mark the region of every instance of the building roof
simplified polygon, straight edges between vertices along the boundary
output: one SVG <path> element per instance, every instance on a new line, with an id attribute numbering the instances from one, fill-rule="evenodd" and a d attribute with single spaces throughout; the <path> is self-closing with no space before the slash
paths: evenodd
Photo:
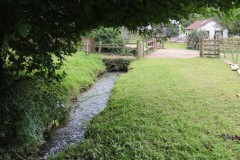
<path id="1" fill-rule="evenodd" d="M 198 20 L 193 23 L 186 28 L 186 30 L 193 30 L 198 29 L 207 24 L 210 22 L 214 21 L 210 19 L 205 19 L 203 20 Z"/>

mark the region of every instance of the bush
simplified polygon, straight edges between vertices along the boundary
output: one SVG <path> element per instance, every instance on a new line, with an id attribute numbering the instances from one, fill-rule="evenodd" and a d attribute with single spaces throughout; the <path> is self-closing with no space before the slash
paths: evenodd
<path id="1" fill-rule="evenodd" d="M 27 147 L 31 150 L 28 146 L 35 147 L 43 142 L 43 133 L 47 126 L 55 120 L 62 119 L 68 115 L 68 109 L 63 105 L 66 98 L 57 83 L 53 84 L 52 83 L 48 84 L 45 82 L 35 78 L 22 76 L 23 77 L 14 77 L 13 75 L 9 76 L 7 76 L 12 78 L 5 79 L 6 83 L 8 86 L 1 89 L 1 93 L 3 93 L 0 98 L 0 139 L 0 147 L 10 148 L 18 146 L 18 148 L 22 148 Z"/>
<path id="2" fill-rule="evenodd" d="M 204 36 L 202 37 L 206 38 L 208 37 L 206 31 L 197 31 L 195 30 L 190 33 L 189 34 L 187 38 L 187 46 L 190 48 L 195 49 L 199 49 L 199 42 L 200 36 Z"/>
<path id="3" fill-rule="evenodd" d="M 90 36 L 96 40 L 96 43 L 99 43 L 101 40 L 103 44 L 123 44 L 124 41 L 120 31 L 118 29 L 110 28 L 98 28 L 100 29 L 93 30 L 90 35 L 92 35 Z M 108 48 L 103 48 L 102 51 L 105 52 L 109 52 L 119 54 L 123 53 L 123 50 L 121 49 L 112 48 L 106 49 Z"/>

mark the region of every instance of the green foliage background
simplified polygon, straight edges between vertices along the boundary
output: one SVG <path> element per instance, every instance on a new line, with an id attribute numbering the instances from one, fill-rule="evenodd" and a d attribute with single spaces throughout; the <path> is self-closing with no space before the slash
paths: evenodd
<path id="1" fill-rule="evenodd" d="M 123 37 L 119 29 L 110 28 L 106 28 L 102 27 L 101 28 L 93 30 L 90 35 L 92 37 L 97 41 L 95 42 L 99 44 L 100 41 L 102 41 L 102 44 L 118 44 L 122 45 L 124 41 Z M 102 50 L 103 52 L 107 52 L 119 54 L 123 53 L 123 50 L 121 49 L 107 48 L 103 48 Z"/>

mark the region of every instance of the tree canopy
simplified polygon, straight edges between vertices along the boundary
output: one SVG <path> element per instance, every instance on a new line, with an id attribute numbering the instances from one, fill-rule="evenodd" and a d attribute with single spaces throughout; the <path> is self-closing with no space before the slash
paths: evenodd
<path id="1" fill-rule="evenodd" d="M 235 9 L 231 9 L 230 15 L 229 13 L 222 13 L 222 12 L 218 14 L 215 14 L 214 17 L 215 20 L 222 24 L 222 25 L 227 27 L 229 31 L 229 34 L 234 35 L 240 35 L 240 8 L 233 8 Z"/>
<path id="2" fill-rule="evenodd" d="M 123 0 L 100 0 L 96 1 L 92 0 L 73 0 L 69 1 L 63 0 L 17 0 L 13 1 L 9 0 L 1 0 L 0 13 L 0 43 L 1 47 L 0 54 L 0 78 L 2 78 L 7 71 L 13 74 L 28 73 L 38 75 L 42 77 L 58 77 L 55 71 L 60 67 L 64 59 L 64 55 L 70 55 L 76 51 L 75 43 L 79 41 L 80 36 L 86 32 L 99 26 L 112 27 L 124 26 L 131 30 L 135 30 L 140 26 L 146 26 L 152 23 L 166 22 L 170 19 L 180 20 L 181 18 L 186 17 L 191 13 L 199 12 L 206 8 L 216 8 L 222 11 L 226 11 L 231 8 L 240 4 L 239 0 L 220 0 L 216 1 L 202 0 L 197 1 L 195 0 Z"/>

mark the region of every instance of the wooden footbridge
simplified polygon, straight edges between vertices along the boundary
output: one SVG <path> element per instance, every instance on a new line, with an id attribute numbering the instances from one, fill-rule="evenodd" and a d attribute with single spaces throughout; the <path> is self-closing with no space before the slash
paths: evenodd
<path id="1" fill-rule="evenodd" d="M 150 53 L 154 51 L 159 48 L 160 45 L 157 43 L 156 38 L 146 39 L 128 39 L 123 42 L 125 43 L 105 44 L 100 41 L 99 43 L 95 43 L 93 39 L 85 38 L 82 39 L 83 45 L 82 49 L 88 54 L 90 52 L 94 52 L 103 53 L 102 50 L 105 49 L 121 49 L 122 53 L 118 54 L 121 55 L 129 55 L 133 56 L 137 58 L 141 58 Z M 105 53 L 103 54 L 111 55 L 111 53 Z"/>
<path id="2" fill-rule="evenodd" d="M 86 38 L 82 40 L 83 44 L 83 48 L 82 49 L 87 53 L 85 54 L 89 54 L 89 52 L 94 52 L 100 54 L 101 54 L 102 59 L 105 64 L 108 71 L 126 71 L 128 70 L 128 66 L 131 62 L 135 60 L 143 57 L 154 51 L 159 48 L 159 46 L 155 38 L 147 39 L 128 39 L 124 41 L 126 43 L 118 44 L 105 44 L 100 41 L 100 42 L 96 44 L 93 39 L 88 39 Z M 114 49 L 118 49 L 122 52 L 121 53 L 117 54 L 102 52 L 103 51 L 107 49 L 107 50 Z"/>

